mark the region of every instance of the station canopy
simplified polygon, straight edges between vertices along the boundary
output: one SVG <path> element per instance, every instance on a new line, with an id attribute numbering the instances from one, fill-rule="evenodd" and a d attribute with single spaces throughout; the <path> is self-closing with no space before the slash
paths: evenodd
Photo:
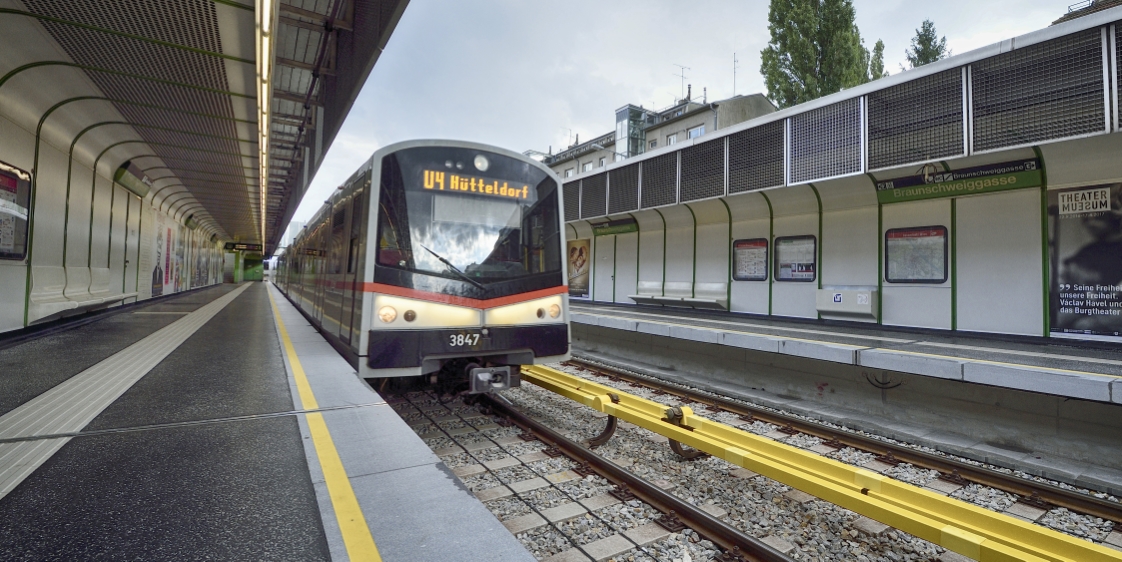
<path id="1" fill-rule="evenodd" d="M 303 194 L 405 8 L 405 0 L 0 0 L 0 99 L 5 115 L 25 130 L 41 134 L 40 141 L 71 152 L 75 161 L 111 178 L 123 163 L 149 180 L 152 205 L 182 220 L 190 218 L 222 239 L 265 245 L 266 255 L 274 251 Z"/>

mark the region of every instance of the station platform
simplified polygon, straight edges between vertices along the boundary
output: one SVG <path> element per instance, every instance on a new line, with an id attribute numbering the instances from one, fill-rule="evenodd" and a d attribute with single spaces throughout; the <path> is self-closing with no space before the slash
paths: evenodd
<path id="1" fill-rule="evenodd" d="M 1064 339 L 955 334 L 947 335 L 934 331 L 884 326 L 863 327 L 855 323 L 843 324 L 755 317 L 747 315 L 674 308 L 595 304 L 572 302 L 571 321 L 575 323 L 845 364 L 1100 402 L 1122 403 L 1122 346 Z"/>
<path id="2" fill-rule="evenodd" d="M 8 559 L 430 560 L 533 560 L 523 545 L 461 484 L 378 393 L 368 387 L 274 287 L 263 282 L 219 285 L 140 305 L 94 322 L 0 348 L 0 542 Z"/>

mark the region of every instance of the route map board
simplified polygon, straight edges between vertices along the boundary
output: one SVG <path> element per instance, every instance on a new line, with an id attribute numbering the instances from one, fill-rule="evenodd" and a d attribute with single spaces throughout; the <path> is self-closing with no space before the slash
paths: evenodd
<path id="1" fill-rule="evenodd" d="M 942 226 L 929 226 L 925 227 L 892 229 L 886 232 L 885 258 L 886 264 L 886 281 L 892 283 L 926 283 L 941 284 L 947 281 L 947 229 Z"/>

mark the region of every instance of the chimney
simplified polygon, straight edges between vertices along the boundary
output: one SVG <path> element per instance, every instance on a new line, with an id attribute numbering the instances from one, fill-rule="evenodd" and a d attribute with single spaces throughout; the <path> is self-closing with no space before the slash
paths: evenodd
<path id="1" fill-rule="evenodd" d="M 575 141 L 574 145 L 578 145 L 580 144 L 579 137 L 579 133 L 575 135 Z"/>
<path id="2" fill-rule="evenodd" d="M 690 100 L 692 96 L 692 84 L 688 84 L 690 85 L 687 85 L 687 90 L 686 101 Z"/>

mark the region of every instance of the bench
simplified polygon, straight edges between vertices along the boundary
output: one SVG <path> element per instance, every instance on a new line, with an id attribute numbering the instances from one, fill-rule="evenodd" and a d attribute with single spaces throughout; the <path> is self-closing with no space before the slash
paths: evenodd
<path id="1" fill-rule="evenodd" d="M 111 270 L 108 268 L 91 268 L 91 282 L 89 291 L 91 298 L 100 299 L 102 304 L 110 304 L 122 301 L 129 298 L 136 297 L 137 293 L 133 293 L 115 294 L 111 292 Z"/>
<path id="2" fill-rule="evenodd" d="M 87 309 L 101 304 L 103 300 L 90 294 L 90 287 L 92 282 L 90 268 L 82 266 L 68 266 L 65 268 L 66 280 L 66 286 L 64 292 L 66 298 L 76 303 L 78 308 Z"/>
<path id="3" fill-rule="evenodd" d="M 639 286 L 639 294 L 627 296 L 638 304 L 694 308 L 699 309 L 728 310 L 728 287 L 726 283 L 717 282 L 711 283 L 699 283 L 695 285 L 689 282 L 669 282 L 663 283 L 656 281 L 640 281 Z M 662 293 L 665 287 L 665 294 Z"/>
<path id="4" fill-rule="evenodd" d="M 48 320 L 66 311 L 77 308 L 78 304 L 66 298 L 64 294 L 67 282 L 65 270 L 61 267 L 49 266 L 31 266 L 31 289 L 29 301 L 28 318 L 31 322 Z"/>
<path id="5" fill-rule="evenodd" d="M 661 295 L 662 291 L 662 281 L 640 281 L 638 284 L 638 294 L 627 296 L 637 304 L 659 305 L 654 299 L 655 297 Z"/>

